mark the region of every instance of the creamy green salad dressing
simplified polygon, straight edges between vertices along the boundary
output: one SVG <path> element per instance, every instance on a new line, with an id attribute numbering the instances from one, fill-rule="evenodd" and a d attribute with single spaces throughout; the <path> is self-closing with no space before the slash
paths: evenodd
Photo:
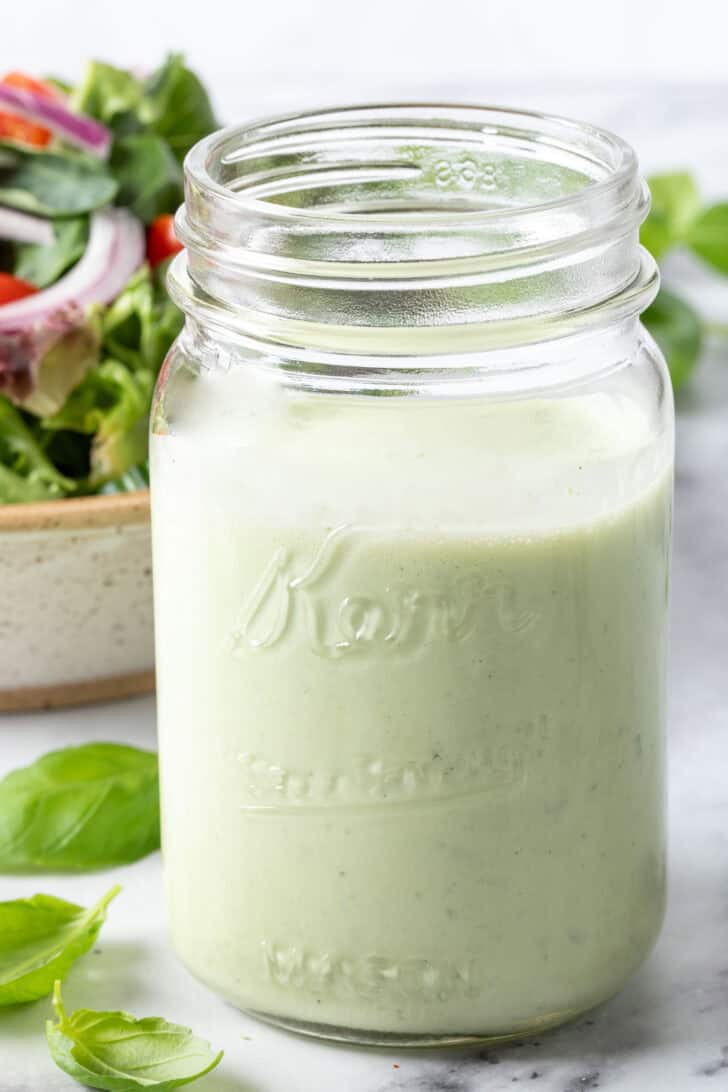
<path id="1" fill-rule="evenodd" d="M 662 744 L 671 483 L 670 438 L 656 446 L 647 413 L 635 402 L 606 394 L 504 401 L 321 397 L 284 391 L 247 369 L 199 376 L 193 400 L 166 405 L 166 420 L 153 438 L 155 573 L 165 864 L 174 944 L 192 971 L 235 1003 L 285 1020 L 406 1034 L 495 1034 L 555 1021 L 608 997 L 643 959 L 660 926 L 664 898 Z"/>

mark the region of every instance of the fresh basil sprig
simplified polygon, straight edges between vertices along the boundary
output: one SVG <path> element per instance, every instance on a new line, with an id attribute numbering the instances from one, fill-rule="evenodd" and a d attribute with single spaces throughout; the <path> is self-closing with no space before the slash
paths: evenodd
<path id="1" fill-rule="evenodd" d="M 93 870 L 132 862 L 158 849 L 160 843 L 158 769 L 156 754 L 128 746 L 110 743 L 94 743 L 48 753 L 31 765 L 13 772 L 0 782 L 0 871 L 9 872 Z"/>
<path id="2" fill-rule="evenodd" d="M 648 179 L 652 199 L 650 213 L 641 230 L 641 242 L 659 260 L 670 250 L 679 246 L 688 249 L 721 274 L 728 275 L 728 202 L 721 202 L 707 206 L 702 205 L 695 180 L 688 172 L 680 171 L 654 176 Z M 704 323 L 694 307 L 672 291 L 661 289 L 654 303 L 643 315 L 643 321 L 665 355 L 676 391 L 682 386 L 698 362 L 704 342 Z"/>
<path id="3" fill-rule="evenodd" d="M 701 206 L 698 190 L 693 176 L 684 170 L 648 177 L 651 202 L 649 216 L 642 226 L 640 234 L 641 242 L 658 261 L 670 249 L 684 239 L 690 225 L 698 214 Z"/>
<path id="4" fill-rule="evenodd" d="M 51 992 L 56 981 L 64 977 L 74 962 L 91 948 L 105 919 L 107 906 L 122 888 L 115 886 L 96 905 L 88 909 L 45 894 L 38 894 L 30 898 L 0 903 L 0 1007 L 35 1001 Z"/>
<path id="5" fill-rule="evenodd" d="M 690 224 L 687 234 L 687 242 L 691 249 L 720 273 L 728 275 L 728 202 L 721 202 L 712 205 L 702 211 Z"/>
<path id="6" fill-rule="evenodd" d="M 217 1066 L 223 1057 L 223 1052 L 215 1053 L 208 1042 L 194 1036 L 190 1029 L 155 1017 L 137 1019 L 125 1012 L 101 1012 L 81 1009 L 68 1016 L 63 1005 L 59 981 L 54 989 L 53 1004 L 57 1021 L 48 1020 L 46 1030 L 51 1055 L 58 1067 L 84 1086 L 109 1092 L 135 1092 L 140 1089 L 151 1089 L 157 1092 L 170 1092 L 203 1076 Z"/>

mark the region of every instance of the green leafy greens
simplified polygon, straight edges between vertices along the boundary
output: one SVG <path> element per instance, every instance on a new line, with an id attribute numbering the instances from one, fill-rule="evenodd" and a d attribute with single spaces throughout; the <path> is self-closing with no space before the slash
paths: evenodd
<path id="1" fill-rule="evenodd" d="M 12 503 L 58 499 L 74 490 L 74 483 L 63 475 L 47 457 L 29 425 L 19 411 L 4 398 L 0 396 L 0 503 Z"/>
<path id="2" fill-rule="evenodd" d="M 138 78 L 130 72 L 97 62 L 90 65 L 82 82 L 72 96 L 72 107 L 106 124 L 114 134 L 109 168 L 118 185 L 117 202 L 130 208 L 148 224 L 160 213 L 174 211 L 182 199 L 182 181 L 181 162 L 193 144 L 216 128 L 217 124 L 207 92 L 199 79 L 185 64 L 182 55 L 172 53 L 161 66 L 146 78 Z"/>
<path id="3" fill-rule="evenodd" d="M 68 1015 L 63 1004 L 60 986 L 58 982 L 54 991 L 53 1002 L 57 1022 L 49 1020 L 45 1026 L 52 1059 L 63 1071 L 85 1086 L 110 1092 L 134 1092 L 139 1089 L 151 1089 L 157 1092 L 170 1092 L 203 1076 L 217 1066 L 223 1057 L 223 1052 L 215 1053 L 208 1042 L 194 1036 L 190 1029 L 155 1017 L 137 1019 L 124 1011 L 100 1012 L 83 1009 Z"/>
<path id="4" fill-rule="evenodd" d="M 87 66 L 82 80 L 76 88 L 71 90 L 69 106 L 74 110 L 96 119 L 109 128 L 116 136 L 139 130 L 138 112 L 143 92 L 142 82 L 130 72 L 103 62 L 91 61 Z"/>
<path id="5" fill-rule="evenodd" d="M 728 203 L 723 202 L 703 207 L 695 180 L 688 172 L 680 171 L 654 176 L 648 179 L 652 200 L 650 213 L 641 230 L 641 242 L 659 260 L 673 248 L 680 246 L 690 250 L 720 273 L 728 275 Z M 699 360 L 704 340 L 704 328 L 700 315 L 689 303 L 668 289 L 662 288 L 653 304 L 643 315 L 643 321 L 665 354 L 676 391 L 683 386 Z"/>
<path id="6" fill-rule="evenodd" d="M 147 369 L 156 374 L 161 366 L 170 344 L 182 329 L 183 317 L 167 294 L 164 285 L 167 264 L 159 266 L 152 274 L 148 266 L 143 266 L 131 279 L 122 293 L 104 314 L 102 334 L 105 353 L 123 363 L 134 372 Z"/>
<path id="7" fill-rule="evenodd" d="M 179 206 L 183 199 L 183 177 L 181 167 L 165 140 L 151 132 L 131 134 L 114 142 L 110 163 L 119 187 L 116 202 L 127 207 L 146 223 L 150 223 L 159 215 Z"/>
<path id="8" fill-rule="evenodd" d="M 728 203 L 722 202 L 710 206 L 701 212 L 688 226 L 686 233 L 686 241 L 693 251 L 720 273 L 728 275 Z"/>
<path id="9" fill-rule="evenodd" d="M 0 395 L 0 503 L 57 499 L 72 493 L 87 493 L 103 489 L 107 482 L 114 482 L 116 490 L 146 488 L 148 447 L 148 416 L 157 374 L 171 343 L 180 331 L 184 319 L 164 290 L 165 267 L 161 265 L 153 271 L 146 264 L 136 272 L 123 291 L 109 307 L 90 312 L 85 323 L 62 332 L 33 368 L 37 386 L 21 405 L 26 414 Z M 18 350 L 18 334 L 8 340 L 8 353 Z M 3 338 L 0 334 L 0 358 L 3 351 Z"/>
<path id="10" fill-rule="evenodd" d="M 90 447 L 88 480 L 91 487 L 100 486 L 145 462 L 148 451 L 148 414 L 154 387 L 154 375 L 148 370 L 133 372 L 117 360 L 108 359 L 88 373 L 78 387 L 74 390 L 61 410 L 45 422 L 45 429 L 68 429 L 76 433 L 88 433 L 92 438 Z"/>
<path id="11" fill-rule="evenodd" d="M 93 743 L 48 753 L 29 766 L 10 773 L 0 783 L 0 872 L 12 872 L 93 870 L 132 862 L 158 849 L 160 844 L 157 754 L 114 743 Z"/>
<path id="12" fill-rule="evenodd" d="M 0 142 L 2 157 L 0 161 L 0 204 L 50 218 L 74 216 L 99 208 L 113 201 L 118 191 L 118 184 L 110 173 L 106 165 L 81 154 L 51 152 L 28 148 L 14 143 Z"/>
<path id="13" fill-rule="evenodd" d="M 0 334 L 0 503 L 32 502 L 100 492 L 145 488 L 148 481 L 148 418 L 156 375 L 184 321 L 166 293 L 164 262 L 152 270 L 143 265 L 108 307 L 96 305 L 83 314 L 67 307 L 62 324 L 56 313 L 37 328 Z M 88 244 L 90 212 L 112 201 L 128 209 L 146 224 L 175 211 L 183 199 L 182 159 L 192 145 L 218 126 L 206 90 L 179 54 L 172 54 L 146 78 L 102 62 L 91 62 L 76 89 L 64 86 L 71 108 L 95 118 L 111 129 L 112 142 L 108 163 L 55 141 L 46 148 L 34 148 L 11 141 L 0 141 L 0 204 L 50 219 L 54 238 L 47 246 L 3 240 L 0 246 L 0 269 L 43 290 L 54 284 L 80 260 Z"/>
<path id="14" fill-rule="evenodd" d="M 648 181 L 651 199 L 650 213 L 641 230 L 641 243 L 659 260 L 667 250 L 683 239 L 686 230 L 700 209 L 700 200 L 696 184 L 692 176 L 686 172 L 675 172 L 651 177 Z"/>
<path id="15" fill-rule="evenodd" d="M 0 903 L 0 1007 L 35 1001 L 51 993 L 57 980 L 64 977 L 74 962 L 91 948 L 105 919 L 107 906 L 120 891 L 118 886 L 113 888 L 90 910 L 46 894 L 38 894 L 30 898 Z"/>
<path id="16" fill-rule="evenodd" d="M 164 271 L 160 268 L 153 274 L 145 264 L 132 278 L 124 291 L 104 313 L 101 322 L 101 362 L 87 373 L 59 411 L 41 421 L 45 435 L 63 430 L 68 434 L 85 434 L 91 437 L 87 483 L 89 489 L 101 488 L 108 481 L 122 479 L 134 470 L 137 476 L 127 477 L 130 486 L 144 472 L 148 451 L 148 417 L 156 376 L 169 346 L 182 328 L 182 315 L 168 297 L 163 285 Z"/>
<path id="17" fill-rule="evenodd" d="M 140 103 L 139 114 L 142 124 L 165 139 L 180 163 L 194 144 L 218 127 L 207 92 L 196 74 L 185 66 L 183 57 L 179 54 L 172 54 L 145 82 L 143 95 Z"/>
<path id="18" fill-rule="evenodd" d="M 87 216 L 56 220 L 54 226 L 55 241 L 50 247 L 36 244 L 21 244 L 16 247 L 14 275 L 28 281 L 40 289 L 52 284 L 82 256 L 86 248 L 89 232 L 89 222 Z"/>
<path id="19" fill-rule="evenodd" d="M 678 391 L 685 382 L 698 361 L 702 349 L 703 339 L 703 328 L 701 320 L 694 308 L 670 291 L 663 288 L 643 316 L 643 321 L 655 338 L 667 359 L 674 387 Z"/>

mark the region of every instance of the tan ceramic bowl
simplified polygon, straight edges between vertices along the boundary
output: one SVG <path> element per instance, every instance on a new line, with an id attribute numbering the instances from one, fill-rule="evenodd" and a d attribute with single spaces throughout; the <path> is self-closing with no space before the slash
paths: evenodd
<path id="1" fill-rule="evenodd" d="M 115 698 L 150 691 L 153 687 L 153 620 L 149 492 L 0 506 L 0 711 L 40 708 Z"/>

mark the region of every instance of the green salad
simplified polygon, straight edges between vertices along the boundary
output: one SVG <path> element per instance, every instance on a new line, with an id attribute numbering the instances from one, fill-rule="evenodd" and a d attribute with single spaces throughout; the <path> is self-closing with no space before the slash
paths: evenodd
<path id="1" fill-rule="evenodd" d="M 182 160 L 191 146 L 217 126 L 206 89 L 179 55 L 172 55 L 154 72 L 144 77 L 100 62 L 91 62 L 77 87 L 12 71 L 0 80 L 0 503 L 16 503 L 143 488 L 147 485 L 147 433 L 150 402 L 158 370 L 183 321 L 167 295 L 163 279 L 169 258 L 179 249 L 172 216 L 183 199 Z"/>

